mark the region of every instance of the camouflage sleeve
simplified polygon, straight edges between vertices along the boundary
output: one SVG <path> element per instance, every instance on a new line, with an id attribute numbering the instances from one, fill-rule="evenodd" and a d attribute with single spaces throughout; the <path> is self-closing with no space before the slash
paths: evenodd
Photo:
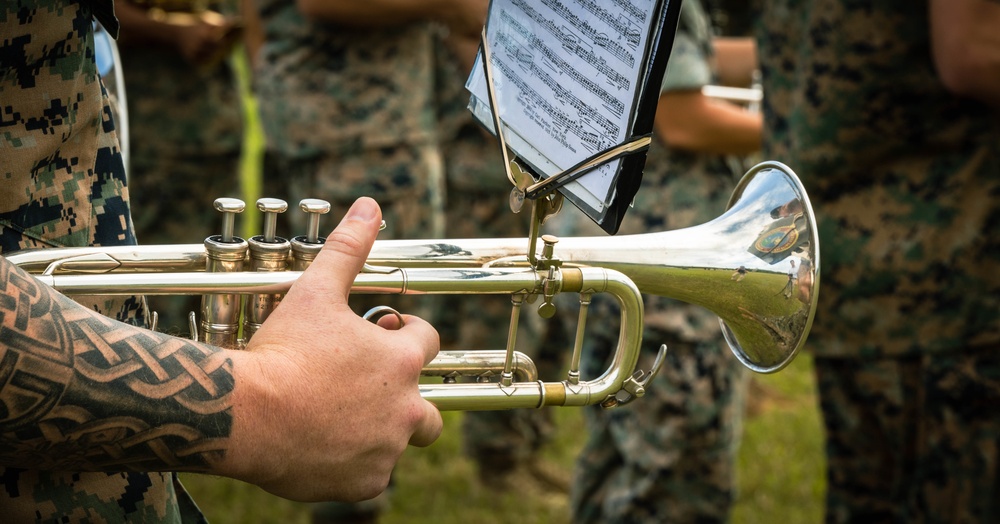
<path id="1" fill-rule="evenodd" d="M 234 386 L 232 364 L 225 351 L 215 347 L 144 330 L 106 318 L 42 284 L 0 256 L 0 385 L 0 465 L 32 469 L 76 471 L 205 471 L 223 457 L 232 425 L 231 394 Z"/>
<path id="2" fill-rule="evenodd" d="M 679 24 L 661 87 L 661 92 L 680 90 L 696 90 L 712 82 L 712 74 L 709 61 L 711 57 L 711 48 L 704 43 L 710 42 L 708 33 L 709 29 L 707 17 L 698 2 L 688 1 L 682 4 Z"/>

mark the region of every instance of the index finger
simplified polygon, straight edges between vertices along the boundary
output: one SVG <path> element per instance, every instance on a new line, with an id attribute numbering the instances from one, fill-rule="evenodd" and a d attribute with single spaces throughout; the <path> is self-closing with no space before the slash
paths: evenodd
<path id="1" fill-rule="evenodd" d="M 362 197 L 355 202 L 340 223 L 328 237 L 321 251 L 297 283 L 313 292 L 328 295 L 345 304 L 356 277 L 361 270 L 375 241 L 381 221 L 381 211 L 377 203 L 371 198 Z"/>

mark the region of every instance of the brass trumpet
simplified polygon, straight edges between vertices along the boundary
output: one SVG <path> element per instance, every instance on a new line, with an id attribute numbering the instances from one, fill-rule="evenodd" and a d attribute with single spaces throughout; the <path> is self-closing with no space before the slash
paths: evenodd
<path id="1" fill-rule="evenodd" d="M 642 395 L 660 360 L 649 370 L 635 370 L 641 344 L 644 293 L 670 297 L 702 306 L 717 314 L 726 339 L 737 358 L 750 369 L 767 374 L 786 366 L 805 342 L 815 311 L 819 281 L 819 248 L 815 219 L 806 193 L 794 172 L 778 162 L 764 162 L 752 168 L 735 188 L 726 213 L 703 225 L 674 231 L 613 237 L 538 238 L 539 226 L 546 216 L 546 203 L 536 200 L 529 239 L 377 240 L 363 272 L 356 277 L 351 293 L 400 294 L 503 294 L 512 296 L 513 309 L 507 349 L 444 351 L 424 370 L 424 375 L 442 378 L 441 383 L 421 383 L 421 394 L 444 410 L 480 410 L 540 407 L 550 405 L 620 405 Z M 323 244 L 317 227 L 323 201 L 304 201 L 301 207 L 312 215 L 308 234 L 288 240 L 274 235 L 273 215 L 265 214 L 265 233 L 245 241 L 233 235 L 232 214 L 242 203 L 235 201 L 216 202 L 228 214 L 222 234 L 207 238 L 204 244 L 49 249 L 17 253 L 7 258 L 64 294 L 204 294 L 201 323 L 195 336 L 210 343 L 238 345 L 239 318 L 254 318 L 244 326 L 244 336 L 252 335 L 252 324 L 264 321 L 268 312 Z M 539 313 L 545 318 L 554 314 L 553 298 L 560 293 L 575 293 L 581 296 L 580 318 L 567 377 L 559 382 L 542 382 L 530 358 L 513 350 L 521 305 L 540 300 Z M 597 378 L 583 378 L 578 371 L 589 298 L 595 293 L 612 293 L 622 307 L 619 343 L 609 367 Z M 258 204 L 264 211 L 284 203 L 263 198 Z M 458 382 L 463 375 L 480 378 L 477 382 Z"/>

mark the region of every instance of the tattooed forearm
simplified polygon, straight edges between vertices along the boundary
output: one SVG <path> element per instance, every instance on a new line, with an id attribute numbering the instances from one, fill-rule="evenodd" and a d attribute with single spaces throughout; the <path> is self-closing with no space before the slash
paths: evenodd
<path id="1" fill-rule="evenodd" d="M 222 457 L 232 425 L 231 396 L 233 387 L 232 364 L 225 351 L 215 347 L 144 330 L 109 319 L 78 304 L 40 283 L 0 256 L 0 458 L 2 465 L 39 469 L 86 471 L 141 470 L 207 470 Z"/>

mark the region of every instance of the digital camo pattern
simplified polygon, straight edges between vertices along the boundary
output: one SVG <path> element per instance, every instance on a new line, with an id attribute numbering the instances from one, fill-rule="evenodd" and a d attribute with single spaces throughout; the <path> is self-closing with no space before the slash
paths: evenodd
<path id="1" fill-rule="evenodd" d="M 437 39 L 436 59 L 439 130 L 446 169 L 446 238 L 491 238 L 528 237 L 530 213 L 515 214 L 510 210 L 508 196 L 512 187 L 506 176 L 498 143 L 472 116 L 468 109 L 469 93 L 464 87 L 468 75 L 444 39 Z M 553 427 L 548 412 L 544 410 L 511 410 L 484 412 L 466 412 L 463 417 L 464 452 L 477 463 L 482 474 L 500 474 L 533 457 L 534 453 L 550 438 Z M 446 304 L 435 325 L 441 336 L 443 349 L 506 349 L 512 309 L 510 296 L 446 296 Z M 570 351 L 561 325 L 542 320 L 530 304 L 525 304 L 519 317 L 516 349 L 530 356 L 536 362 L 542 380 L 557 380 L 560 362 Z"/>
<path id="2" fill-rule="evenodd" d="M 377 199 L 386 214 L 395 206 L 406 223 L 386 221 L 389 228 L 379 238 L 439 238 L 443 233 L 443 164 L 434 129 L 432 26 L 425 22 L 397 28 L 357 30 L 305 19 L 292 1 L 262 0 L 258 2 L 265 37 L 254 78 L 267 145 L 270 167 L 265 170 L 265 186 L 297 203 L 301 198 L 320 198 L 345 207 L 362 195 Z M 293 216 L 293 225 L 305 224 Z M 395 236 L 406 231 L 410 236 Z"/>
<path id="3" fill-rule="evenodd" d="M 97 76 L 89 5 L 73 6 L 67 11 L 63 1 L 41 2 L 32 9 L 0 11 L 5 35 L 11 35 L 0 50 L 0 150 L 4 157 L 0 198 L 0 254 L 29 248 L 134 244 L 124 172 L 107 98 Z M 143 312 L 137 299 L 87 297 L 79 300 L 122 321 L 136 323 Z"/>
<path id="4" fill-rule="evenodd" d="M 974 351 L 937 353 L 895 358 L 871 359 L 818 358 L 814 360 L 824 422 L 828 428 L 826 445 L 828 466 L 826 523 L 870 522 L 996 522 L 1000 515 L 1000 504 L 996 496 L 1000 486 L 1000 440 L 1000 427 L 995 412 L 1000 375 L 1000 346 L 993 345 Z"/>
<path id="5" fill-rule="evenodd" d="M 884 0 L 875 3 L 834 0 L 773 0 L 763 2 L 764 16 L 759 41 L 765 95 L 766 157 L 786 163 L 801 177 L 816 210 L 822 253 L 822 282 L 818 308 L 807 347 L 819 355 L 872 357 L 960 350 L 971 345 L 980 346 L 1000 342 L 1000 236 L 990 233 L 1000 226 L 1000 117 L 984 104 L 948 94 L 938 78 L 932 63 L 926 1 Z"/>
<path id="6" fill-rule="evenodd" d="M 0 10 L 0 111 L 0 232 L 0 254 L 27 248 L 135 243 L 128 211 L 125 176 L 109 107 L 97 77 L 92 30 L 92 11 L 97 13 L 105 27 L 118 28 L 108 2 L 90 4 L 56 0 L 3 5 Z M 5 488 L 0 493 L 0 512 L 10 521 L 179 522 L 181 507 L 196 511 L 187 514 L 197 520 L 199 514 L 171 474 L 72 472 L 69 463 L 61 465 L 62 471 L 41 471 L 30 450 L 51 437 L 81 449 L 73 463 L 84 463 L 96 445 L 122 425 L 102 426 L 97 414 L 73 410 L 69 402 L 85 391 L 65 392 L 68 365 L 76 359 L 96 356 L 92 345 L 87 357 L 78 357 L 69 347 L 72 337 L 87 336 L 50 316 L 52 330 L 26 323 L 43 321 L 46 291 L 30 279 L 15 274 L 6 262 L 0 259 L 0 282 L 5 288 L 0 311 L 6 344 L 0 366 L 4 460 L 0 474 Z M 141 322 L 141 302 L 133 298 L 77 297 L 87 307 L 133 324 Z M 45 435 L 25 432 L 30 421 L 48 413 Z M 40 339 L 36 329 L 61 339 Z"/>
<path id="7" fill-rule="evenodd" d="M 104 103 L 95 64 L 89 8 L 72 6 L 63 24 L 47 24 L 65 8 L 64 2 L 54 1 L 22 9 L 6 3 L 0 14 L 4 30 L 3 52 L 0 56 L 0 154 L 4 159 L 0 167 L 0 223 L 3 228 L 2 247 L 5 251 L 28 247 L 134 243 L 126 204 L 127 194 L 109 106 Z M 98 145 L 83 150 L 78 146 L 84 142 Z"/>
<path id="8" fill-rule="evenodd" d="M 588 407 L 586 412 L 590 436 L 577 461 L 570 501 L 574 523 L 727 522 L 734 497 L 734 458 L 740 437 L 745 388 L 744 369 L 718 342 L 675 342 L 659 338 L 670 346 L 665 362 L 643 397 L 627 405 L 605 411 Z M 647 350 L 639 360 L 639 368 L 649 370 L 654 356 Z"/>
<path id="9" fill-rule="evenodd" d="M 124 75 L 130 122 L 129 132 L 133 158 L 129 174 L 138 177 L 156 176 L 154 188 L 169 181 L 169 171 L 157 168 L 157 159 L 168 158 L 176 162 L 184 161 L 193 162 L 195 158 L 231 155 L 239 151 L 241 143 L 241 105 L 234 72 L 225 54 L 211 63 L 195 64 L 187 61 L 173 45 L 130 42 L 126 36 L 119 41 L 122 71 Z M 212 1 L 193 0 L 186 2 L 173 2 L 170 8 L 194 14 L 209 9 L 228 17 L 238 17 L 238 2 L 234 0 Z M 235 165 L 232 173 L 204 173 L 205 178 L 223 176 L 235 179 Z M 133 2 L 141 7 L 144 2 Z"/>
<path id="10" fill-rule="evenodd" d="M 765 94 L 766 154 L 791 166 L 801 177 L 816 210 L 822 249 L 822 279 L 819 306 L 807 346 L 818 354 L 815 363 L 827 442 L 827 522 L 994 522 L 999 515 L 996 503 L 1000 424 L 992 413 L 1000 398 L 997 378 L 1000 374 L 998 304 L 1000 237 L 992 233 L 1000 224 L 1000 117 L 983 104 L 949 94 L 937 77 L 931 55 L 927 2 L 772 1 L 765 2 L 759 40 Z"/>
<path id="11" fill-rule="evenodd" d="M 660 522 L 726 522 L 734 496 L 733 476 L 735 453 L 741 432 L 747 374 L 724 342 L 717 317 L 706 309 L 665 298 L 646 295 L 643 346 L 638 369 L 650 370 L 661 343 L 669 347 L 662 369 L 647 387 L 646 395 L 633 403 L 607 411 L 596 408 L 587 408 L 590 436 L 578 460 L 570 504 L 574 523 Z M 702 224 L 722 214 L 736 181 L 723 157 L 670 150 L 655 139 L 648 153 L 641 186 L 618 234 L 636 234 L 665 231 Z M 664 86 L 695 90 L 710 79 L 705 73 L 710 54 L 708 20 L 697 1 L 685 0 L 670 63 Z M 618 343 L 619 309 L 613 300 L 596 294 L 589 309 L 583 367 L 584 376 L 595 377 L 606 367 L 605 362 Z M 587 223 L 580 233 L 599 236 L 597 226 Z"/>
<path id="12" fill-rule="evenodd" d="M 361 150 L 370 150 L 402 144 L 426 144 L 432 142 L 435 133 L 433 79 L 433 30 L 430 23 L 416 23 L 401 27 L 355 29 L 307 19 L 299 13 L 293 0 L 256 0 L 263 24 L 265 42 L 259 53 L 255 89 L 260 99 L 260 112 L 270 150 L 294 158 L 331 154 L 351 155 Z"/>
<path id="13" fill-rule="evenodd" d="M 239 196 L 238 164 L 242 137 L 242 123 L 240 98 L 234 72 L 225 58 L 209 64 L 191 64 L 173 46 L 131 43 L 126 38 L 119 45 L 128 103 L 131 162 L 129 169 L 130 188 L 138 238 L 142 244 L 177 243 L 196 243 L 216 232 L 217 214 L 212 204 L 216 197 Z M 228 16 L 237 16 L 237 7 L 233 1 L 210 3 L 188 1 L 187 12 L 194 12 L 209 7 Z M 173 9 L 185 7 L 174 1 Z"/>

